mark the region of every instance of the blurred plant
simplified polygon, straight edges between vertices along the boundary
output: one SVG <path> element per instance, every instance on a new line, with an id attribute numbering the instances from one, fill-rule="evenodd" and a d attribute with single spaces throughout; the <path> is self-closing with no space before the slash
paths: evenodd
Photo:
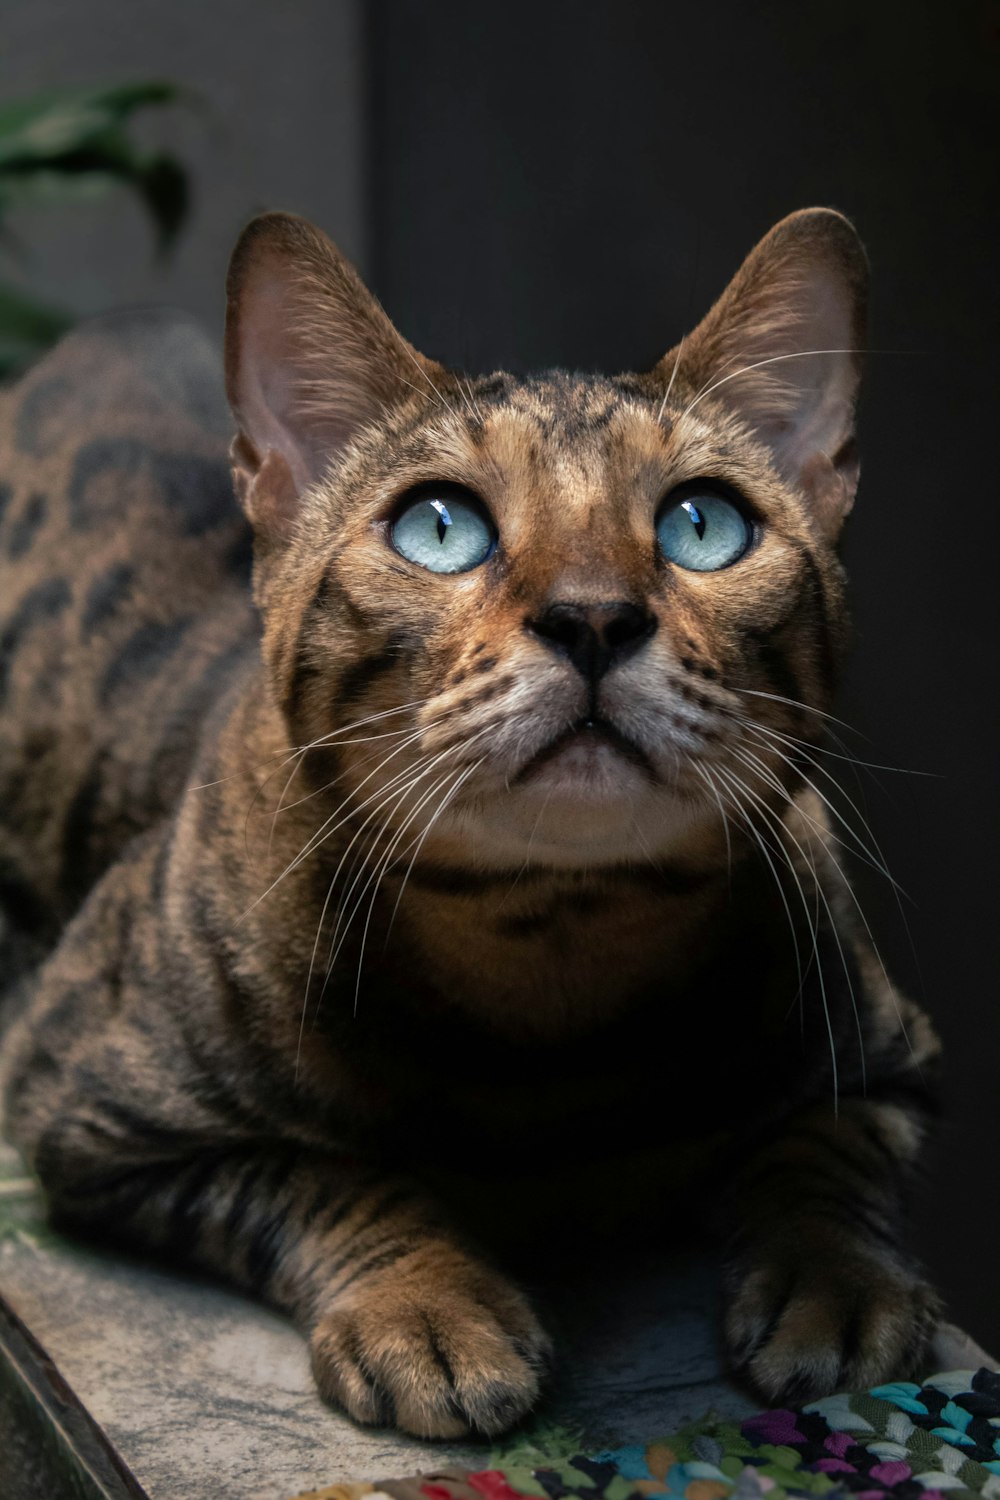
<path id="1" fill-rule="evenodd" d="M 144 151 L 130 138 L 129 127 L 136 112 L 144 107 L 177 103 L 183 92 L 168 83 L 151 81 L 96 90 L 63 91 L 0 107 L 0 247 L 10 256 L 23 251 L 6 224 L 10 210 L 21 205 L 93 198 L 124 185 L 139 196 L 155 225 L 159 253 L 168 251 L 185 219 L 188 207 L 188 179 L 183 167 L 169 155 Z M 75 321 L 72 314 L 0 281 L 0 379 L 14 373 L 60 336 Z"/>

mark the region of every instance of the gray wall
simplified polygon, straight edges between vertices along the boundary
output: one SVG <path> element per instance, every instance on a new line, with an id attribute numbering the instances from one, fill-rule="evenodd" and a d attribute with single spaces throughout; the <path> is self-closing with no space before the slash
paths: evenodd
<path id="1" fill-rule="evenodd" d="M 304 214 L 324 226 L 353 258 L 364 262 L 364 147 L 360 4 L 352 0 L 288 0 L 264 6 L 229 0 L 0 0 L 0 103 L 55 87 L 161 78 L 186 86 L 203 97 L 203 108 L 150 111 L 140 127 L 143 139 L 173 151 L 192 169 L 194 196 L 192 216 L 170 261 L 155 263 L 153 233 L 141 207 L 124 191 L 104 200 L 18 211 L 11 225 L 31 254 L 20 273 L 12 270 L 8 256 L 0 253 L 0 273 L 84 314 L 136 302 L 170 302 L 198 314 L 215 330 L 221 326 L 223 281 L 229 252 L 242 224 L 260 209 L 280 207 Z"/>

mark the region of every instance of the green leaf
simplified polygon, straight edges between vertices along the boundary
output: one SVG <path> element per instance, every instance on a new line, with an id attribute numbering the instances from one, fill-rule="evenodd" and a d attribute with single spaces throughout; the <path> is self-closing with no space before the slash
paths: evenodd
<path id="1" fill-rule="evenodd" d="M 0 326 L 14 336 L 44 344 L 61 336 L 74 322 L 72 315 L 61 309 L 53 307 L 17 290 L 0 284 Z"/>
<path id="2" fill-rule="evenodd" d="M 134 192 L 153 221 L 161 254 L 170 246 L 185 221 L 189 205 L 188 178 L 181 164 L 168 154 L 143 150 L 130 138 L 129 127 L 136 111 L 149 107 L 197 102 L 194 96 L 165 81 L 153 80 L 98 89 L 81 89 L 48 94 L 0 106 L 0 246 L 10 253 L 15 244 L 3 221 L 13 208 L 27 203 L 44 204 L 92 199 L 124 187 Z M 15 374 L 73 325 L 71 315 L 16 290 L 0 285 L 0 380 Z"/>
<path id="3" fill-rule="evenodd" d="M 193 96 L 165 82 L 152 81 L 103 89 L 45 95 L 0 108 L 0 220 L 9 206 L 27 201 L 51 201 L 59 197 L 61 184 L 66 198 L 93 196 L 119 184 L 132 188 L 140 197 L 156 226 L 161 251 L 171 243 L 185 220 L 188 206 L 187 177 L 181 165 L 168 154 L 142 152 L 129 138 L 127 127 L 136 109 L 193 100 Z"/>
<path id="4" fill-rule="evenodd" d="M 159 249 L 162 254 L 170 247 L 185 222 L 189 206 L 188 179 L 183 167 L 173 158 L 165 154 L 148 159 L 135 183 L 158 230 Z"/>
<path id="5" fill-rule="evenodd" d="M 42 160 L 86 146 L 108 129 L 125 124 L 138 108 L 176 103 L 192 96 L 166 82 L 151 81 L 103 89 L 74 90 L 38 95 L 0 107 L 0 166 L 9 160 L 34 158 Z"/>
<path id="6" fill-rule="evenodd" d="M 0 283 L 0 380 L 17 373 L 60 337 L 73 325 L 74 319 L 70 314 Z"/>

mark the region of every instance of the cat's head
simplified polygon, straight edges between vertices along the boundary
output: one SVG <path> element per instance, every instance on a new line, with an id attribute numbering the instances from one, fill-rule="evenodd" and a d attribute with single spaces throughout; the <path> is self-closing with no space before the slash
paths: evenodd
<path id="1" fill-rule="evenodd" d="M 836 212 L 815 208 L 785 218 L 760 242 L 706 318 L 649 372 L 608 378 L 551 372 L 524 381 L 505 374 L 466 378 L 422 356 L 403 339 L 331 242 L 305 221 L 277 213 L 254 220 L 240 240 L 230 269 L 226 361 L 229 394 L 239 429 L 233 450 L 236 485 L 257 534 L 256 583 L 272 687 L 296 744 L 336 745 L 340 785 L 409 847 L 428 829 L 426 849 L 498 867 L 531 862 L 578 866 L 697 855 L 720 839 L 723 809 L 769 807 L 792 778 L 793 741 L 813 739 L 831 691 L 846 624 L 836 538 L 856 490 L 855 414 L 867 263 L 853 227 Z"/>

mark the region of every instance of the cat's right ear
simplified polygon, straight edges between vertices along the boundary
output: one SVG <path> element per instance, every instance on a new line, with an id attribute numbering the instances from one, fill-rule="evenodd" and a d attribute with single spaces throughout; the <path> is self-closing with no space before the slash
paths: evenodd
<path id="1" fill-rule="evenodd" d="M 224 365 L 227 391 L 238 429 L 232 452 L 235 487 L 258 535 L 270 544 L 286 537 L 294 524 L 301 492 L 319 479 L 357 432 L 412 393 L 413 385 L 440 372 L 436 365 L 416 352 L 401 336 L 345 258 L 322 232 L 300 217 L 273 212 L 253 219 L 240 237 L 229 265 Z"/>

